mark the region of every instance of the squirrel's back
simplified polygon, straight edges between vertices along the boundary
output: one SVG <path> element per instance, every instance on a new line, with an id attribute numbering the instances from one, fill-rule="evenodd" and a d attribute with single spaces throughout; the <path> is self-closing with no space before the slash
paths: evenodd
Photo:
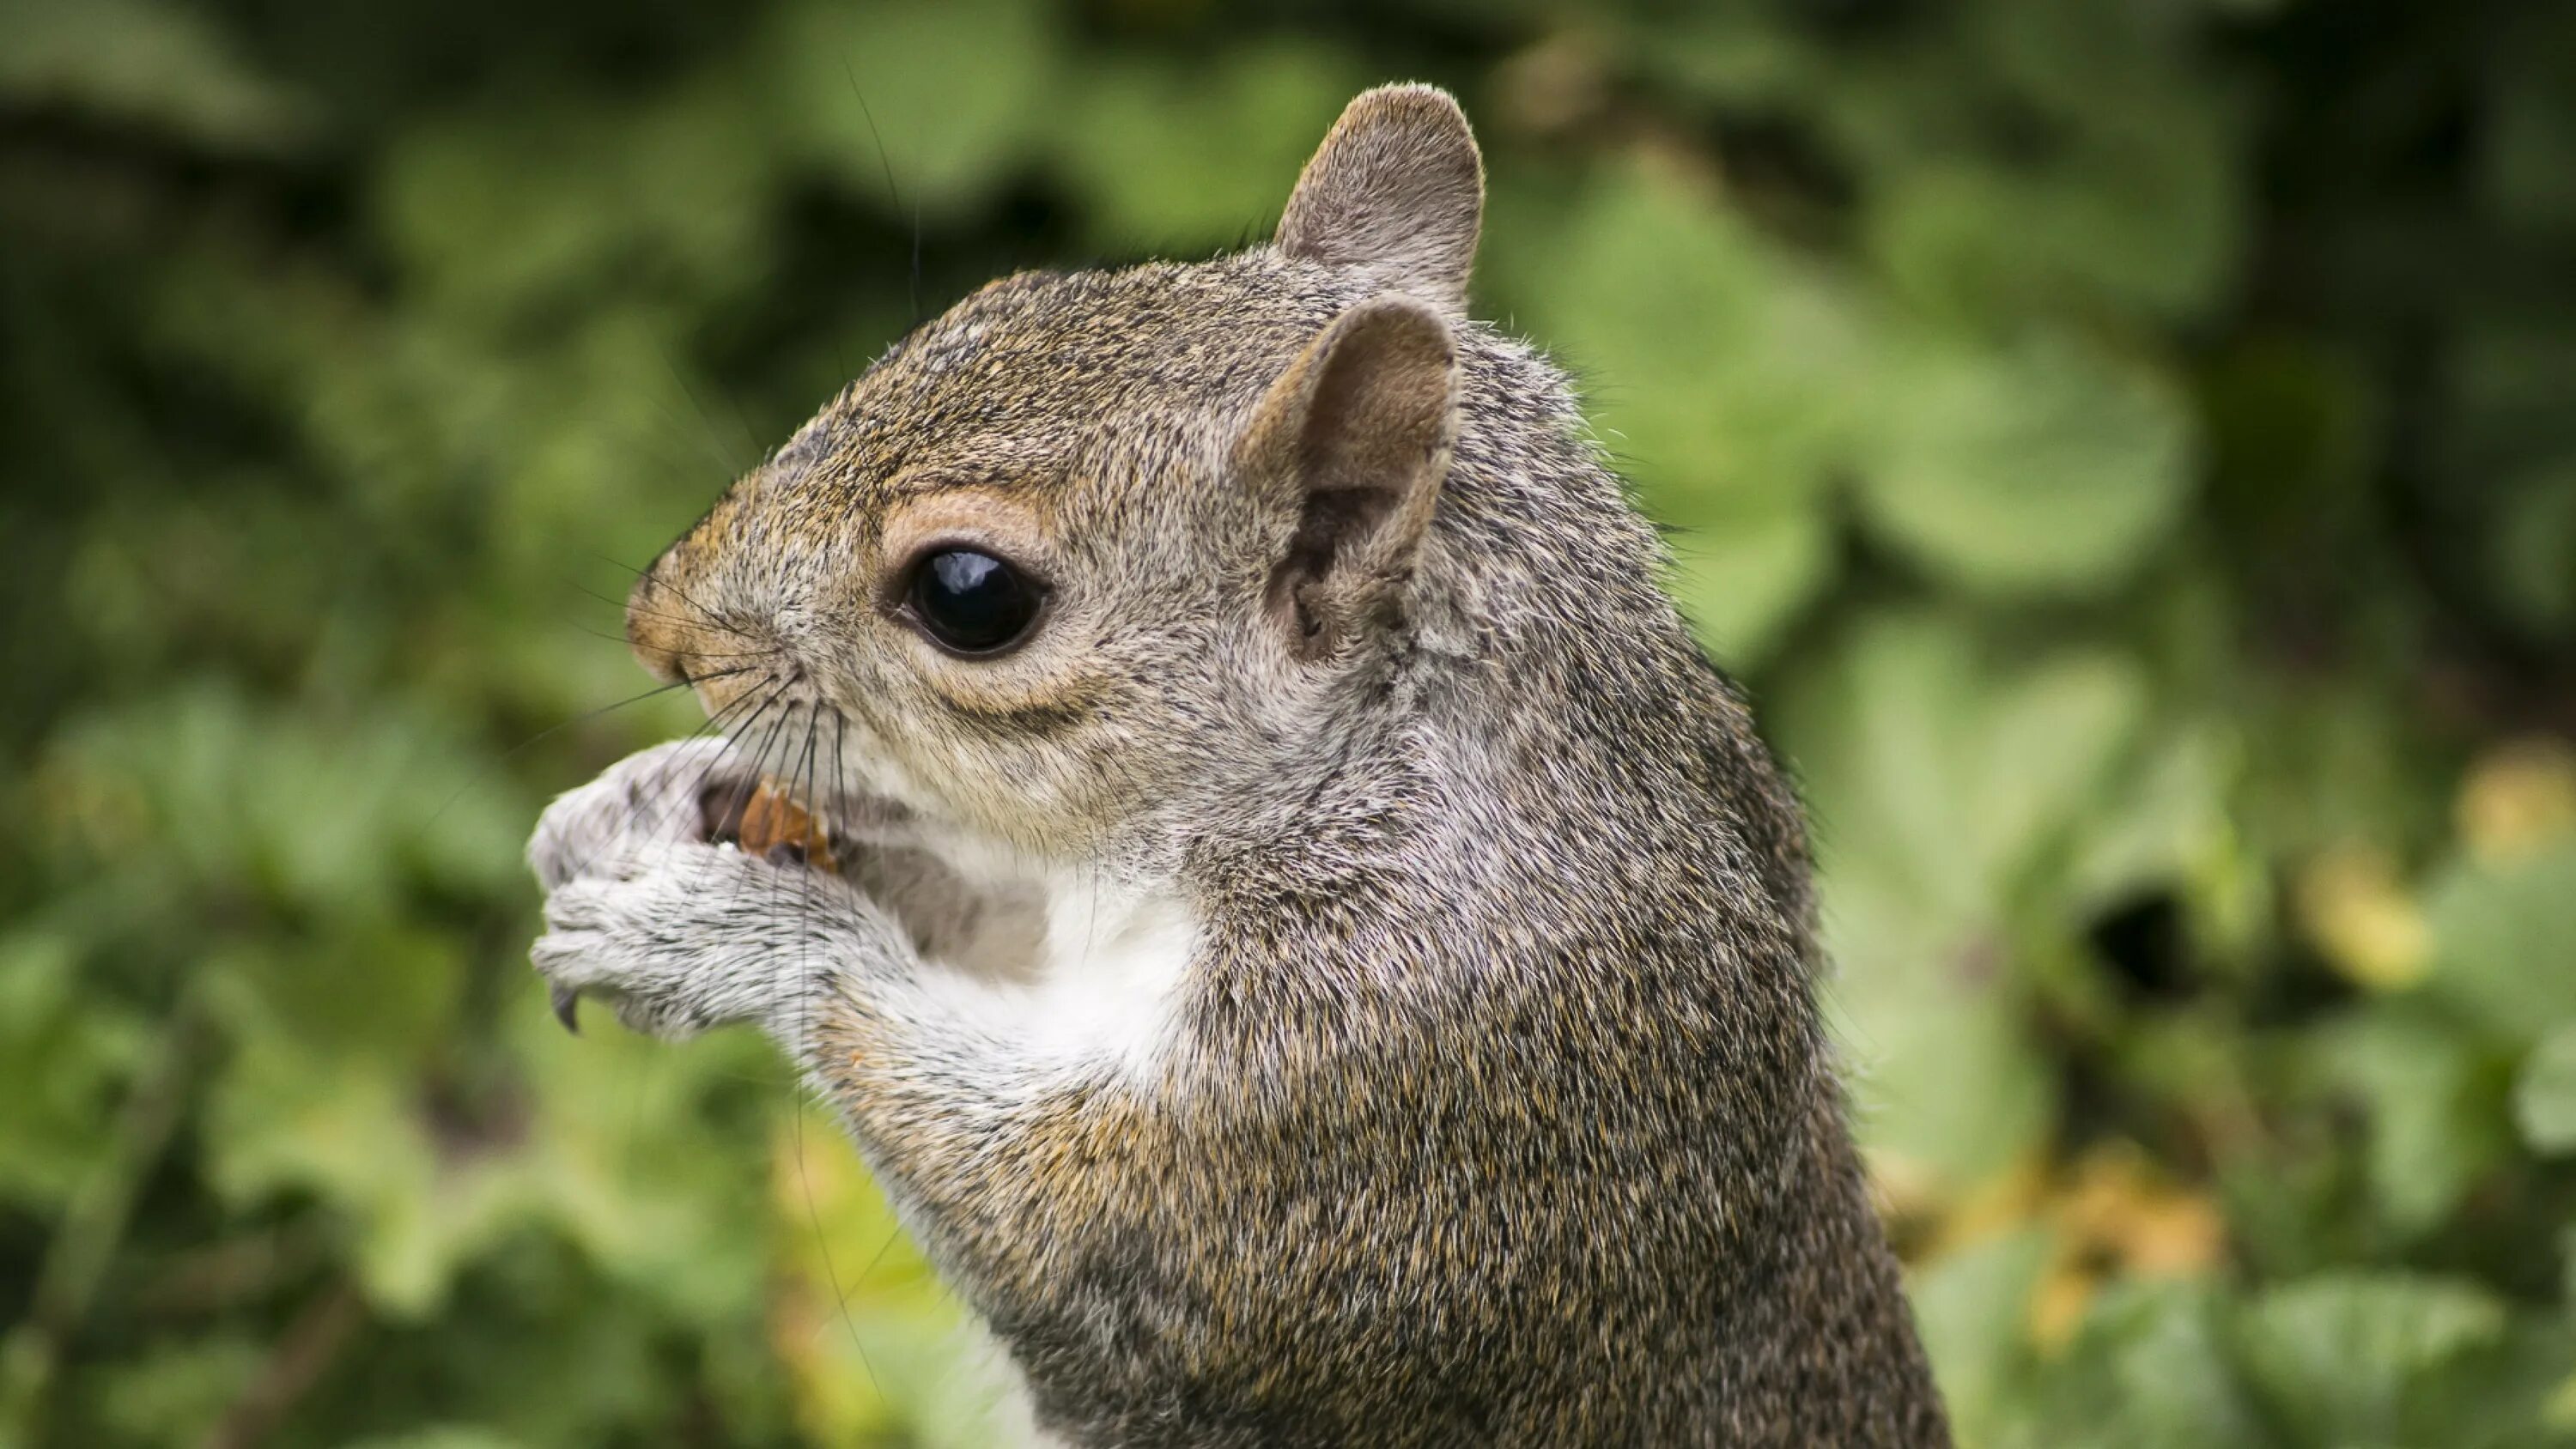
<path id="1" fill-rule="evenodd" d="M 1254 1382 L 1313 1376 L 1289 1402 L 1327 1403 L 1351 1417 L 1311 1442 L 1377 1442 L 1371 1429 L 1446 1405 L 1448 1428 L 1419 1442 L 1471 1444 L 1936 1444 L 1946 1435 L 1892 1260 L 1868 1206 L 1817 1008 L 1810 873 L 1799 810 L 1743 707 L 1659 589 L 1661 543 L 1580 433 L 1562 375 L 1514 342 L 1472 333 L 1462 343 L 1461 429 L 1424 556 L 1420 642 L 1376 685 L 1405 700 L 1383 735 L 1352 741 L 1332 778 L 1196 866 L 1233 924 L 1209 935 L 1256 949 L 1206 959 L 1188 1020 L 1209 1075 L 1190 1090 L 1211 1156 L 1185 1196 L 1141 1216 L 1193 1225 L 1198 1241 L 1155 1245 L 1173 1265 L 1260 1264 L 1295 1310 L 1238 1330 L 1243 1370 Z"/>

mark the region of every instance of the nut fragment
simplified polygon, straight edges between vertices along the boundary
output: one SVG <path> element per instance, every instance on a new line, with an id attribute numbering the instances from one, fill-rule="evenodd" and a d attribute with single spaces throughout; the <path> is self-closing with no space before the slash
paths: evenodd
<path id="1" fill-rule="evenodd" d="M 838 868 L 829 837 L 819 820 L 776 779 L 764 776 L 743 808 L 736 840 L 742 850 L 770 860 L 805 864 L 836 874 Z"/>

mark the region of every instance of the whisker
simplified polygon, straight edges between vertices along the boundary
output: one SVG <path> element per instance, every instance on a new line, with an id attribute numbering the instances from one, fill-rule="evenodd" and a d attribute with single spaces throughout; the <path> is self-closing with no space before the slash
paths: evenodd
<path id="1" fill-rule="evenodd" d="M 578 631 L 593 638 L 613 643 L 624 644 L 629 642 L 623 635 L 610 633 L 576 621 L 570 625 Z"/>
<path id="2" fill-rule="evenodd" d="M 612 845 L 639 826 L 650 832 L 660 830 L 682 805 L 693 805 L 697 794 L 717 764 L 712 761 L 702 769 L 689 789 L 657 809 L 640 807 L 628 817 L 626 831 L 603 841 L 572 870 L 575 876 L 587 874 Z M 747 703 L 758 708 L 760 702 L 773 698 L 786 687 L 783 683 L 775 686 L 766 696 L 749 691 L 711 715 L 707 722 L 682 738 L 684 742 L 704 737 Z"/>
<path id="3" fill-rule="evenodd" d="M 831 758 L 835 781 L 834 802 L 836 808 L 845 808 L 849 803 L 845 774 L 847 716 L 837 707 L 832 707 L 832 716 L 835 723 L 835 741 Z"/>
<path id="4" fill-rule="evenodd" d="M 723 632 L 750 637 L 742 628 L 729 622 L 693 598 L 687 596 L 666 581 L 657 584 L 698 611 L 698 617 L 669 614 L 638 606 L 631 597 L 621 599 L 604 594 L 575 580 L 564 579 L 566 585 L 586 597 L 619 610 L 621 614 L 638 614 L 678 624 L 703 627 Z"/>
<path id="5" fill-rule="evenodd" d="M 794 1151 L 817 1247 L 848 1338 L 880 1398 L 884 1393 L 857 1331 L 839 1269 L 815 1204 L 805 1157 L 804 1113 L 799 1102 L 793 1111 Z M 811 953 L 814 878 L 810 869 L 798 873 L 800 923 L 798 977 L 798 1043 L 807 1042 L 812 1028 L 812 968 Z M 820 730 L 819 706 L 809 706 L 806 740 L 799 773 L 802 802 L 813 807 L 816 785 L 815 752 Z M 818 819 L 816 829 L 829 833 Z"/>
<path id="6" fill-rule="evenodd" d="M 905 210 L 882 135 L 846 56 L 842 60 L 846 77 L 871 133 L 872 142 L 877 150 L 892 209 L 899 215 Z M 911 262 L 908 289 L 908 303 L 914 323 L 921 321 L 921 230 L 919 209 L 917 203 L 912 212 Z"/>
<path id="7" fill-rule="evenodd" d="M 800 706 L 791 702 L 779 715 L 763 745 L 753 773 L 745 778 L 751 782 L 751 791 L 756 792 L 772 773 L 784 773 L 785 760 L 792 755 L 792 750 L 782 755 L 780 771 L 772 771 L 767 764 L 770 742 L 782 738 Z M 747 792 L 728 814 L 736 813 L 744 809 L 744 804 L 750 797 Z M 738 904 L 743 884 L 738 881 L 732 902 Z M 751 849 L 745 845 L 746 854 Z M 746 876 L 746 881 L 754 877 Z"/>
<path id="8" fill-rule="evenodd" d="M 668 373 L 696 415 L 701 429 L 700 435 L 720 468 L 730 477 L 739 477 L 746 469 L 732 457 L 717 428 L 669 349 L 657 340 L 655 344 Z M 753 438 L 754 456 L 757 457 L 757 440 Z"/>
<path id="9" fill-rule="evenodd" d="M 660 685 L 598 708 L 581 713 L 544 729 L 493 757 L 491 763 L 496 765 L 507 762 L 529 748 L 561 732 L 618 710 L 689 686 L 689 680 Z M 457 790 L 422 822 L 422 828 L 437 821 L 475 787 L 474 783 L 468 783 Z"/>
<path id="10" fill-rule="evenodd" d="M 693 659 L 725 660 L 730 659 L 750 659 L 773 660 L 779 658 L 782 652 L 779 646 L 774 644 L 763 647 L 732 650 L 692 650 L 689 655 Z"/>
<path id="11" fill-rule="evenodd" d="M 632 598 L 618 599 L 576 583 L 571 585 L 591 598 L 627 611 L 670 620 L 676 622 L 697 624 L 730 632 L 741 632 L 739 628 L 727 622 L 714 610 L 707 607 L 666 580 L 657 580 L 656 590 L 670 594 L 696 611 L 696 617 L 667 614 L 637 607 Z"/>
<path id="12" fill-rule="evenodd" d="M 786 692 L 787 683 L 774 680 L 768 691 L 755 695 L 749 691 L 709 717 L 709 721 L 689 737 L 693 739 L 712 734 L 734 744 L 732 731 L 757 717 Z M 726 765 L 726 755 L 721 752 L 700 767 L 686 788 L 673 794 L 663 808 L 667 812 L 703 809 L 702 800 L 718 770 Z M 663 841 L 662 856 L 666 861 L 672 848 L 685 841 L 675 834 Z M 667 828 L 668 814 L 655 824 L 656 831 Z M 728 816 L 740 810 L 739 802 L 728 810 Z"/>
<path id="13" fill-rule="evenodd" d="M 763 776 L 768 773 L 767 764 L 771 746 L 778 738 L 794 712 L 792 707 L 780 712 L 752 758 L 752 768 L 745 773 L 724 813 L 724 818 L 731 819 L 743 811 Z M 784 682 L 765 699 L 761 708 L 748 717 L 750 723 L 727 726 L 728 737 L 741 740 L 736 730 L 758 728 L 758 719 L 776 699 L 785 693 L 788 686 Z"/>
<path id="14" fill-rule="evenodd" d="M 668 578 L 657 579 L 657 587 L 667 590 L 711 620 L 718 618 L 718 613 Z M 634 575 L 640 580 L 646 576 L 648 570 L 638 568 L 606 554 L 594 552 L 593 557 Z"/>
<path id="15" fill-rule="evenodd" d="M 629 601 L 618 600 L 575 583 L 574 588 L 590 598 L 619 609 L 623 615 L 651 618 L 683 627 L 706 628 L 748 641 L 761 642 L 758 636 L 742 628 L 712 616 L 693 618 L 640 607 Z"/>
<path id="16" fill-rule="evenodd" d="M 780 651 L 774 645 L 766 648 L 731 650 L 695 650 L 691 652 L 691 658 L 720 660 L 765 659 L 775 657 Z M 632 641 L 625 635 L 607 632 L 574 621 L 570 627 L 591 637 L 623 646 L 630 646 Z M 692 681 L 716 676 L 694 676 Z"/>

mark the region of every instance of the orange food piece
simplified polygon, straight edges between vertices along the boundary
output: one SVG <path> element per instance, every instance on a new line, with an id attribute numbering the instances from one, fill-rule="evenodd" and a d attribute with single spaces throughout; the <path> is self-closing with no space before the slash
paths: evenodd
<path id="1" fill-rule="evenodd" d="M 774 779 L 764 778 L 753 792 L 742 813 L 738 842 L 743 851 L 769 858 L 781 847 L 787 847 L 799 861 L 829 872 L 838 871 L 828 834 L 813 813 Z"/>

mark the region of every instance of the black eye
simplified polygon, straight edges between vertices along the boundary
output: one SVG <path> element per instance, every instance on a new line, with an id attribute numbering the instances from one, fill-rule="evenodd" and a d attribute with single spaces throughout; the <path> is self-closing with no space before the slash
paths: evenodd
<path id="1" fill-rule="evenodd" d="M 907 601 L 925 631 L 936 641 L 961 654 L 994 653 L 1020 641 L 1035 619 L 1043 598 L 1039 587 L 1006 561 L 981 551 L 962 547 L 930 552 L 914 564 Z"/>

